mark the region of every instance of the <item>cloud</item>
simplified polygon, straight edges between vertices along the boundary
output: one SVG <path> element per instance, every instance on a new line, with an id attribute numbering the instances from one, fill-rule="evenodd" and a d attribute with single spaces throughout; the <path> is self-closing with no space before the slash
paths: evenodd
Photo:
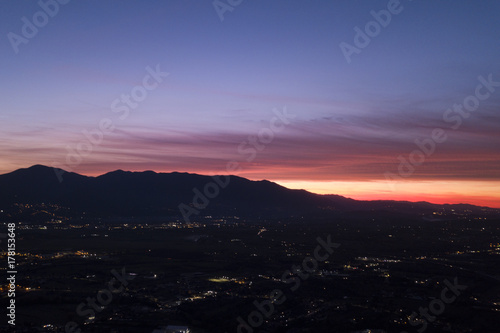
<path id="1" fill-rule="evenodd" d="M 202 173 L 215 173 L 223 171 L 228 160 L 236 160 L 242 162 L 243 174 L 253 178 L 319 180 L 371 180 L 383 178 L 383 172 L 397 169 L 399 155 L 406 156 L 417 147 L 413 141 L 417 138 L 429 137 L 433 129 L 444 123 L 435 118 L 431 119 L 393 116 L 384 116 L 334 116 L 295 121 L 284 130 L 276 134 L 274 140 L 250 163 L 245 161 L 246 157 L 238 152 L 238 147 L 250 135 L 256 135 L 258 131 L 244 133 L 236 130 L 221 132 L 198 132 L 178 130 L 173 131 L 150 127 L 126 127 L 117 129 L 106 137 L 81 164 L 74 168 L 76 172 L 98 174 L 117 168 L 135 170 L 182 171 Z M 435 151 L 412 177 L 416 179 L 500 179 L 500 161 L 497 156 L 500 139 L 496 121 L 498 116 L 485 114 L 469 120 L 459 131 L 448 130 L 449 139 L 437 147 Z M 26 161 L 31 160 L 30 164 L 41 163 L 48 164 L 59 159 L 64 164 L 66 145 L 74 146 L 86 138 L 82 136 L 57 142 L 43 135 L 51 133 L 34 130 L 30 132 L 12 133 L 2 144 L 2 151 L 13 160 Z"/>

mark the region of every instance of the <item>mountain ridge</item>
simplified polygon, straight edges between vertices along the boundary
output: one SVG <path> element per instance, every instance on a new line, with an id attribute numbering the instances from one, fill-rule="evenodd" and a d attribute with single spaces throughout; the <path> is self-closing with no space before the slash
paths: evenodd
<path id="1" fill-rule="evenodd" d="M 436 209 L 445 208 L 469 209 L 473 211 L 491 210 L 500 212 L 492 208 L 476 206 L 468 204 L 448 204 L 442 205 L 425 202 L 415 202 L 388 200 L 360 201 L 334 194 L 323 195 L 301 190 L 289 189 L 268 180 L 260 180 L 256 181 L 237 176 L 216 175 L 210 176 L 184 172 L 161 173 L 150 170 L 138 172 L 134 171 L 115 170 L 95 177 L 82 175 L 38 164 L 28 168 L 24 168 L 0 175 L 0 202 L 3 206 L 18 203 L 38 204 L 43 203 L 53 203 L 98 216 L 183 216 L 184 220 L 206 215 L 227 216 L 267 217 L 316 216 L 333 216 L 338 212 L 366 211 L 416 212 L 423 214 L 429 214 Z M 60 175 L 64 176 L 63 181 L 59 182 Z"/>

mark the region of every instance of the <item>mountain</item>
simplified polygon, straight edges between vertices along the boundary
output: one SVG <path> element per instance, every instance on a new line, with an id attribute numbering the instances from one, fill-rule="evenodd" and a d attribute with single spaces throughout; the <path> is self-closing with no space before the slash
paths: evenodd
<path id="1" fill-rule="evenodd" d="M 276 215 L 290 215 L 311 212 L 317 209 L 318 205 L 326 207 L 333 202 L 330 198 L 324 197 L 302 190 L 291 190 L 269 181 L 252 181 L 236 176 L 223 176 L 215 177 L 184 173 L 156 173 L 152 171 L 132 172 L 118 170 L 96 177 L 88 177 L 73 173 L 64 173 L 61 182 L 56 174 L 62 170 L 39 165 L 28 168 L 17 170 L 11 173 L 0 175 L 0 205 L 10 205 L 16 203 L 52 203 L 97 215 L 124 216 L 180 215 L 179 205 L 192 212 L 195 208 L 201 215 L 244 215 L 253 216 Z M 200 209 L 195 207 L 194 200 L 207 207 Z"/>
<path id="2" fill-rule="evenodd" d="M 320 195 L 301 190 L 292 190 L 266 180 L 253 181 L 237 176 L 208 176 L 195 174 L 174 172 L 170 173 L 157 173 L 152 171 L 132 172 L 118 170 L 96 177 L 89 177 L 40 165 L 0 175 L 0 209 L 16 203 L 31 204 L 55 204 L 66 207 L 77 212 L 84 212 L 92 216 L 182 216 L 192 219 L 198 216 L 235 216 L 269 218 L 276 217 L 311 216 L 330 216 L 342 212 L 363 212 L 384 211 L 427 214 L 443 206 L 422 202 L 418 203 L 387 201 L 358 201 L 336 195 Z M 448 209 L 455 207 L 458 209 L 485 210 L 479 207 L 468 205 L 464 206 L 450 205 Z"/>

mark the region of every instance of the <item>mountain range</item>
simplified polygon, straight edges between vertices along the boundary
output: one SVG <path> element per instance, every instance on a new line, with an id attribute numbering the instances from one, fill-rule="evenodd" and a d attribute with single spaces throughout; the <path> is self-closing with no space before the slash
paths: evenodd
<path id="1" fill-rule="evenodd" d="M 237 176 L 210 176 L 195 174 L 174 172 L 170 173 L 157 173 L 152 171 L 134 172 L 118 170 L 95 177 L 86 176 L 41 165 L 35 165 L 28 168 L 17 170 L 0 176 L 0 209 L 17 203 L 28 204 L 54 204 L 66 207 L 76 212 L 84 212 L 90 216 L 118 216 L 122 217 L 141 216 L 176 216 L 191 221 L 204 216 L 235 216 L 251 218 L 293 217 L 302 216 L 321 216 L 326 217 L 349 212 L 384 212 L 416 214 L 424 216 L 437 210 L 448 211 L 452 210 L 494 214 L 499 214 L 499 210 L 465 204 L 451 205 L 440 205 L 423 202 L 379 201 L 360 201 L 336 195 L 321 195 L 301 190 L 289 189 L 267 180 L 253 181 Z"/>

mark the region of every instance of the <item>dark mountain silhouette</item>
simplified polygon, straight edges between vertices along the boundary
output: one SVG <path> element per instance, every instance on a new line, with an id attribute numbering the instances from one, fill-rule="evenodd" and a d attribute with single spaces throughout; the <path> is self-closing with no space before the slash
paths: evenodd
<path id="1" fill-rule="evenodd" d="M 417 203 L 390 201 L 358 201 L 336 195 L 320 195 L 301 190 L 291 190 L 270 181 L 253 181 L 237 176 L 208 176 L 186 173 L 131 172 L 119 170 L 96 177 L 90 177 L 68 172 L 62 174 L 62 182 L 55 172 L 61 173 L 61 170 L 40 165 L 36 165 L 29 168 L 17 170 L 11 173 L 0 175 L 0 203 L 3 207 L 17 203 L 34 204 L 47 203 L 56 204 L 95 216 L 181 216 L 180 206 L 184 212 L 191 212 L 193 217 L 209 215 L 218 216 L 268 217 L 319 216 L 331 216 L 341 212 L 364 212 L 384 211 L 427 214 L 440 207 L 475 210 L 485 210 L 471 205 L 437 205 L 424 202 Z"/>

